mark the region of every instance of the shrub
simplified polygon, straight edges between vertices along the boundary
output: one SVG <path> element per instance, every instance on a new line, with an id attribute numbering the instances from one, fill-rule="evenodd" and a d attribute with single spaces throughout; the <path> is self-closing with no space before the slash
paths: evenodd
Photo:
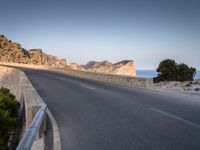
<path id="1" fill-rule="evenodd" d="M 16 100 L 14 95 L 10 93 L 11 92 L 7 89 L 2 87 L 1 89 L 0 87 L 0 136 L 0 149 L 9 149 L 8 143 L 10 138 L 14 131 L 15 131 L 18 117 L 18 112 L 20 105 L 21 104 L 17 101 Z"/>
<path id="2" fill-rule="evenodd" d="M 166 60 L 161 61 L 156 71 L 158 72 L 158 75 L 155 79 L 154 77 L 154 82 L 165 81 L 181 81 L 181 82 L 185 81 L 189 81 L 194 80 L 194 77 L 196 73 L 196 69 L 192 67 L 188 67 L 187 65 L 182 63 L 180 64 L 176 63 L 175 61 L 170 59 L 166 59 Z"/>

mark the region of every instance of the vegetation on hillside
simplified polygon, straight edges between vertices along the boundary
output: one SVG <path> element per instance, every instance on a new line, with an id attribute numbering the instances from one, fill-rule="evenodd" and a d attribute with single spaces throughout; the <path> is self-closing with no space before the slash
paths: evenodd
<path id="1" fill-rule="evenodd" d="M 4 150 L 9 149 L 8 143 L 10 138 L 14 132 L 16 128 L 18 116 L 18 112 L 20 105 L 21 104 L 17 101 L 16 100 L 14 95 L 10 93 L 11 92 L 7 89 L 2 87 L 1 89 L 0 87 L 0 149 Z"/>
<path id="2" fill-rule="evenodd" d="M 181 82 L 186 81 L 190 81 L 194 80 L 194 77 L 196 73 L 196 69 L 192 67 L 188 67 L 186 64 L 182 63 L 179 64 L 175 62 L 176 61 L 170 59 L 166 59 L 166 60 L 161 61 L 156 71 L 158 72 L 158 76 L 154 78 L 154 82 L 167 81 L 179 81 Z"/>

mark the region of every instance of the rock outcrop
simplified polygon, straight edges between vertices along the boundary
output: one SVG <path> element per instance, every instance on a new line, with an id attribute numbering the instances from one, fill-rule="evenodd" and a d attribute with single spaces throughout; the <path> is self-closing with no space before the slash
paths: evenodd
<path id="1" fill-rule="evenodd" d="M 104 61 L 100 62 L 91 61 L 87 63 L 84 67 L 86 70 L 94 72 L 100 72 L 107 73 L 112 71 L 112 63 L 108 61 Z"/>
<path id="2" fill-rule="evenodd" d="M 66 61 L 65 59 L 61 59 L 55 56 L 44 54 L 46 53 L 43 53 L 41 49 L 32 49 L 28 51 L 30 58 L 29 63 L 32 64 L 44 65 L 51 66 L 60 67 L 64 67 L 66 65 Z"/>
<path id="3" fill-rule="evenodd" d="M 39 65 L 43 65 L 59 67 L 64 67 L 66 63 L 66 60 L 64 59 L 60 59 L 57 57 L 53 56 L 43 53 L 41 49 L 32 49 L 28 51 L 23 48 L 22 48 L 20 44 L 7 39 L 4 35 L 0 35 L 0 62 L 13 63 L 33 64 Z"/>
<path id="4" fill-rule="evenodd" d="M 107 61 L 98 62 L 92 61 L 88 62 L 84 67 L 87 71 L 96 72 L 112 74 L 123 75 L 132 76 L 136 76 L 136 72 L 133 61 L 131 60 L 123 60 L 125 61 L 121 61 L 117 63 L 113 64 L 111 62 Z"/>

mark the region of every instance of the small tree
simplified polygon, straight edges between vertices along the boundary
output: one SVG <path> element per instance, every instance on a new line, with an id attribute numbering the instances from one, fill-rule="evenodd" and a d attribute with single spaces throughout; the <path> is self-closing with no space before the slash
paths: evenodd
<path id="1" fill-rule="evenodd" d="M 165 60 L 160 63 L 158 69 L 157 67 L 157 72 L 161 73 L 159 75 L 159 79 L 162 80 L 173 80 L 173 79 L 176 75 L 176 67 L 177 65 L 175 61 L 173 60 L 167 59 Z"/>
<path id="2" fill-rule="evenodd" d="M 154 82 L 165 81 L 181 81 L 181 82 L 185 81 L 189 81 L 194 80 L 194 77 L 196 73 L 196 69 L 192 67 L 191 68 L 189 67 L 185 64 L 181 63 L 182 64 L 177 64 L 174 60 L 168 59 L 167 59 L 160 62 L 159 66 L 156 71 L 158 72 L 158 75 L 155 79 L 154 77 Z"/>
<path id="3" fill-rule="evenodd" d="M 16 100 L 14 95 L 12 94 L 11 94 L 9 90 L 5 88 L 1 88 L 0 91 L 0 149 L 9 149 L 8 144 L 10 138 L 16 128 L 16 125 L 18 117 L 18 112 L 20 105 L 21 104 L 17 101 Z"/>

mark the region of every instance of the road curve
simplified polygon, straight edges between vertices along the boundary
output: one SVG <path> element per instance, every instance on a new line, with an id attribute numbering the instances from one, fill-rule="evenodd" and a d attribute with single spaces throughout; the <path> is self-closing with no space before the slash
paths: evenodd
<path id="1" fill-rule="evenodd" d="M 200 150 L 200 99 L 196 97 L 174 95 L 121 85 L 92 80 L 83 79 L 49 71 L 39 71 L 27 69 L 23 69 L 35 88 L 46 103 L 56 120 L 60 130 L 62 150 Z"/>

